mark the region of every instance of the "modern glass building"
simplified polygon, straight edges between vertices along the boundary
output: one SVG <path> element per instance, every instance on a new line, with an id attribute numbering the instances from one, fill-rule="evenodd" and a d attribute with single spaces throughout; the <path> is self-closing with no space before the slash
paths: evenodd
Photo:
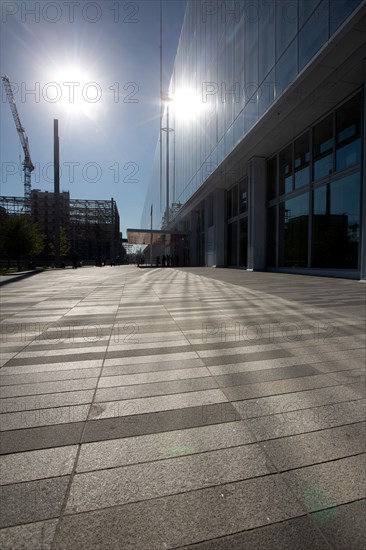
<path id="1" fill-rule="evenodd" d="M 366 0 L 188 0 L 186 12 L 169 89 L 164 100 L 161 137 L 158 143 L 153 171 L 142 217 L 142 227 L 150 227 L 150 208 L 153 203 L 154 227 L 175 230 L 187 236 L 174 244 L 180 265 L 235 266 L 253 270 L 262 269 L 366 278 L 366 148 L 365 144 L 366 36 Z"/>

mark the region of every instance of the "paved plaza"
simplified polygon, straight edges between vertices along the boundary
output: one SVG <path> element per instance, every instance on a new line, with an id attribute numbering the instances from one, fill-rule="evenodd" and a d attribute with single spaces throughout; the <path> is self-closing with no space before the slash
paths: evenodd
<path id="1" fill-rule="evenodd" d="M 187 548 L 199 550 L 365 549 L 365 485 L 365 283 L 357 281 L 211 268 L 142 269 L 132 266 L 52 270 L 23 278 L 1 277 L 1 334 L 2 346 L 1 391 L 1 549 L 140 550 Z"/>

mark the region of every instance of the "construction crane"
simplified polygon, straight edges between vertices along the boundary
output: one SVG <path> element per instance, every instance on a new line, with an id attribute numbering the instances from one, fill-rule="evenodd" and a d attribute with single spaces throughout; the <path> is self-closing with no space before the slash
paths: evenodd
<path id="1" fill-rule="evenodd" d="M 24 173 L 24 196 L 26 204 L 26 209 L 29 213 L 30 208 L 31 188 L 31 173 L 35 168 L 31 159 L 29 147 L 28 138 L 22 125 L 20 119 L 15 101 L 11 84 L 8 76 L 4 75 L 3 74 L 2 79 L 11 111 L 24 153 L 23 169 Z"/>

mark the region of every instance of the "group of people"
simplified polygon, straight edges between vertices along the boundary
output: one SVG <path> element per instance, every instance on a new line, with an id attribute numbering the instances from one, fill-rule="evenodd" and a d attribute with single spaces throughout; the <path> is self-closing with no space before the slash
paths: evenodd
<path id="1" fill-rule="evenodd" d="M 166 254 L 168 255 L 163 254 L 161 260 L 161 266 L 163 267 L 167 267 L 178 266 L 179 261 L 178 259 L 178 255 L 176 254 L 172 255 Z M 157 256 L 156 261 L 156 266 L 159 267 L 160 265 L 160 256 Z"/>

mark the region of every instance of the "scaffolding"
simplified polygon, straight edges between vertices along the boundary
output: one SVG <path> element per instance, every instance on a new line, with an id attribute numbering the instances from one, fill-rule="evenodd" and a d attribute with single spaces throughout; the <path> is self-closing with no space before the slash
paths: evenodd
<path id="1" fill-rule="evenodd" d="M 122 255 L 122 250 L 120 232 L 120 218 L 115 199 L 104 200 L 69 199 L 65 192 L 65 197 L 62 220 L 62 226 L 72 244 L 72 251 L 85 259 L 93 259 L 97 257 L 113 258 Z M 29 219 L 32 223 L 36 223 L 43 234 L 52 240 L 55 227 L 54 194 L 34 189 L 31 193 L 31 202 L 32 206 Z M 27 213 L 27 200 L 23 197 L 16 197 L 0 196 L 0 214 L 6 216 L 21 215 Z"/>
<path id="2" fill-rule="evenodd" d="M 28 200 L 24 197 L 0 196 L 0 211 L 5 214 L 10 215 L 28 215 L 29 213 Z"/>

